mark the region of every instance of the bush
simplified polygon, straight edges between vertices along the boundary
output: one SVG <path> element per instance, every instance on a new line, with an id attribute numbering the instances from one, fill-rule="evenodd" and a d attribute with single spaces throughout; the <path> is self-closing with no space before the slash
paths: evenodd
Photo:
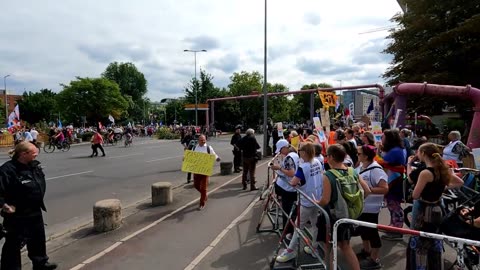
<path id="1" fill-rule="evenodd" d="M 92 132 L 84 132 L 81 136 L 83 142 L 89 142 L 91 139 L 94 133 Z"/>
<path id="2" fill-rule="evenodd" d="M 160 127 L 156 132 L 156 134 L 155 134 L 158 139 L 168 139 L 166 140 L 180 139 L 180 135 L 172 132 L 170 129 L 164 127 Z"/>

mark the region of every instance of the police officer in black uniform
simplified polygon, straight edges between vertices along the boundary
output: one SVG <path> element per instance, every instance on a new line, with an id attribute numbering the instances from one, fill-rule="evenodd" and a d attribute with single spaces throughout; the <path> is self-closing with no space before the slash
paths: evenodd
<path id="1" fill-rule="evenodd" d="M 6 234 L 1 256 L 1 270 L 14 270 L 21 269 L 21 249 L 26 243 L 29 258 L 31 259 L 33 266 L 33 270 L 38 270 L 57 269 L 57 264 L 47 262 L 49 258 L 46 253 L 46 238 L 42 210 L 47 211 L 43 200 L 46 188 L 45 176 L 39 162 L 35 159 L 38 154 L 38 149 L 32 144 L 28 142 L 21 142 L 16 146 L 12 160 L 6 162 L 0 168 L 0 199 L 1 213 L 4 218 L 4 226 L 7 232 Z"/>
<path id="2" fill-rule="evenodd" d="M 241 168 L 241 155 L 242 153 L 239 147 L 236 145 L 239 141 L 242 138 L 240 133 L 241 131 L 241 126 L 237 126 L 236 125 L 235 132 L 232 136 L 231 141 L 231 145 L 235 148 L 232 150 L 234 157 L 233 161 L 234 167 L 234 171 L 237 173 L 241 171 L 240 166 Z"/>

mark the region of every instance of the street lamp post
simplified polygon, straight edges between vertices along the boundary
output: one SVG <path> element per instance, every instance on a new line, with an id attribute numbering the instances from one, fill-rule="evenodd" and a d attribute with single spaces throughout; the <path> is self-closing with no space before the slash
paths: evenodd
<path id="1" fill-rule="evenodd" d="M 4 82 L 5 98 L 5 114 L 6 112 L 5 118 L 6 116 L 6 123 L 8 127 L 8 113 L 7 96 L 7 91 L 6 82 L 6 78 L 10 76 L 11 75 L 8 75 L 4 76 Z"/>
<path id="2" fill-rule="evenodd" d="M 264 73 L 263 94 L 263 102 L 264 106 L 263 111 L 263 130 L 264 134 L 263 147 L 263 155 L 267 157 L 268 139 L 267 118 L 267 105 L 268 107 L 267 98 L 267 0 L 265 0 L 264 29 Z"/>
<path id="3" fill-rule="evenodd" d="M 194 88 L 195 86 L 195 126 L 198 126 L 198 97 L 197 92 L 198 90 L 195 85 Z M 208 51 L 204 49 L 200 50 L 193 50 L 185 49 L 184 52 L 193 52 L 194 54 L 195 72 L 195 82 L 197 81 L 196 62 L 196 56 L 197 52 L 206 52 Z"/>

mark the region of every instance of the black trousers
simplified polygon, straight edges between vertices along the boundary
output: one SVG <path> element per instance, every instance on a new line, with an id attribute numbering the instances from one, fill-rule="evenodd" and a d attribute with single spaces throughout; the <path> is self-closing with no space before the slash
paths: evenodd
<path id="1" fill-rule="evenodd" d="M 297 200 L 297 192 L 292 192 L 286 191 L 275 183 L 275 193 L 279 196 L 281 197 L 281 205 L 284 211 L 288 214 L 290 213 L 296 200 Z M 285 229 L 286 225 L 288 222 L 288 216 L 284 215 L 282 215 L 283 223 L 283 229 Z M 293 211 L 291 218 L 294 222 L 295 221 L 297 216 L 297 211 Z M 287 234 L 289 233 L 293 233 L 294 230 L 292 225 L 290 225 L 287 229 Z"/>
<path id="2" fill-rule="evenodd" d="M 45 229 L 42 214 L 40 214 L 30 217 L 17 218 L 7 217 L 4 220 L 4 225 L 7 232 L 1 255 L 1 270 L 20 270 L 22 265 L 21 262 L 21 249 L 24 244 L 27 246 L 28 256 L 32 262 L 34 269 L 42 267 L 49 259 L 46 253 L 46 244 Z"/>
<path id="3" fill-rule="evenodd" d="M 237 168 L 241 167 L 242 162 L 241 155 L 241 151 L 237 150 L 233 150 L 234 160 L 233 158 L 234 169 L 239 169 Z"/>
<path id="4" fill-rule="evenodd" d="M 100 149 L 103 155 L 105 155 L 105 152 L 101 144 L 93 144 L 92 147 L 92 151 L 93 149 L 92 155 L 97 156 L 98 156 L 98 152 L 97 149 Z"/>

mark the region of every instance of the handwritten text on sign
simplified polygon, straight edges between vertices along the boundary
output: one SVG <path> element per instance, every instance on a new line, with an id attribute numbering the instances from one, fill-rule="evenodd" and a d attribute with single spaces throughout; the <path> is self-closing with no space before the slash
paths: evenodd
<path id="1" fill-rule="evenodd" d="M 319 96 L 322 103 L 324 107 L 328 107 L 331 106 L 335 107 L 336 105 L 337 96 L 336 96 L 334 92 L 320 91 L 318 91 Z"/>
<path id="2" fill-rule="evenodd" d="M 210 154 L 206 153 L 196 152 L 190 150 L 186 150 L 184 153 L 184 159 L 182 165 L 182 172 L 190 172 L 196 174 L 211 176 L 213 173 L 213 168 L 215 161 L 215 155 Z"/>

